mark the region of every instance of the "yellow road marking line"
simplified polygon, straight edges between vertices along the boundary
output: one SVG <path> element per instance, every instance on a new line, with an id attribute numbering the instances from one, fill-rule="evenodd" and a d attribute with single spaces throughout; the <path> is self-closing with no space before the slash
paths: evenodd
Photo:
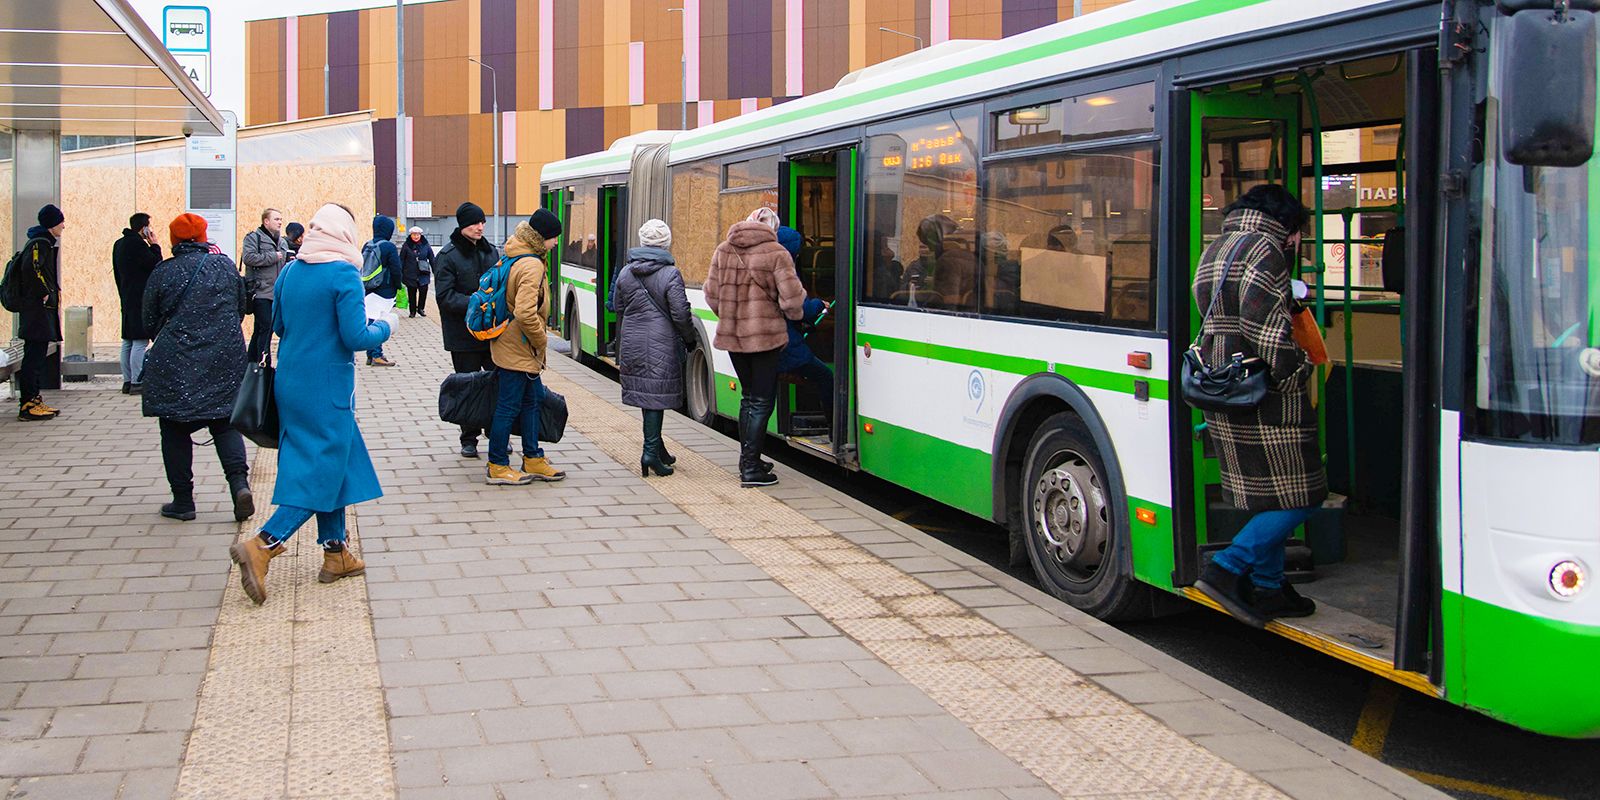
<path id="1" fill-rule="evenodd" d="M 1363 708 L 1351 741 L 1352 746 L 1370 756 L 1381 759 L 1399 696 L 1399 686 L 1389 680 L 1375 679 L 1370 682 L 1368 698 Z"/>
<path id="2" fill-rule="evenodd" d="M 1425 783 L 1442 788 L 1473 793 L 1502 800 L 1562 800 L 1555 796 L 1518 790 L 1480 782 L 1429 773 L 1416 770 L 1402 768 L 1401 771 Z"/>

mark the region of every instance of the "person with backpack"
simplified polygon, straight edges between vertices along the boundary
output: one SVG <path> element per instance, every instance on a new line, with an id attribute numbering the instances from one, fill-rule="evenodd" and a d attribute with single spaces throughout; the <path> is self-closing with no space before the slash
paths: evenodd
<path id="1" fill-rule="evenodd" d="M 773 210 L 763 206 L 730 227 L 726 239 L 716 247 L 703 288 L 708 305 L 719 318 L 713 346 L 730 353 L 742 393 L 738 427 L 740 443 L 740 484 L 746 488 L 776 484 L 778 479 L 760 456 L 770 418 L 775 408 L 778 367 L 788 340 L 786 320 L 800 320 L 806 295 L 788 250 L 777 242 L 779 219 Z"/>
<path id="2" fill-rule="evenodd" d="M 150 215 L 142 212 L 131 215 L 128 227 L 113 247 L 112 258 L 114 277 L 120 299 L 122 323 L 122 345 L 120 357 L 123 379 L 122 394 L 140 394 L 142 390 L 143 370 L 146 351 L 150 338 L 142 317 L 143 296 L 150 277 L 156 267 L 163 259 L 162 250 L 150 225 Z"/>
<path id="3" fill-rule="evenodd" d="M 63 341 L 60 314 L 59 250 L 60 238 L 65 228 L 64 214 L 56 205 L 46 204 L 37 214 L 38 224 L 27 231 L 28 240 L 7 266 L 4 277 L 0 281 L 0 297 L 5 308 L 16 314 L 17 335 L 23 342 L 23 357 L 17 375 L 20 403 L 18 419 L 22 421 L 42 421 L 54 419 L 60 412 L 44 403 L 41 394 L 50 343 Z"/>
<path id="4" fill-rule="evenodd" d="M 142 415 L 159 419 L 162 458 L 173 499 L 159 510 L 162 517 L 185 521 L 196 519 L 192 434 L 206 429 L 211 437 L 229 485 L 235 521 L 244 521 L 254 513 L 244 437 L 229 422 L 246 366 L 246 349 L 241 325 L 250 308 L 250 295 L 231 258 L 210 252 L 206 242 L 207 222 L 197 215 L 187 213 L 176 217 L 168 227 L 173 256 L 159 264 L 148 282 L 141 303 L 141 318 L 156 342 L 147 355 Z"/>
<path id="5" fill-rule="evenodd" d="M 355 352 L 369 350 L 388 339 L 399 323 L 395 310 L 389 308 L 381 319 L 368 322 L 364 300 L 365 290 L 357 273 L 361 244 L 355 219 L 346 207 L 327 203 L 312 217 L 298 258 L 280 274 L 275 290 L 278 303 L 273 324 L 280 348 L 274 387 L 280 422 L 277 479 L 272 500 L 278 506 L 256 536 L 233 543 L 228 552 L 239 569 L 244 592 L 258 605 L 266 600 L 266 577 L 270 561 L 285 550 L 284 543 L 314 516 L 324 557 L 317 581 L 327 583 L 364 573 L 365 563 L 346 547 L 346 507 L 382 497 L 383 492 L 360 430 L 355 409 L 356 379 Z"/>
<path id="6" fill-rule="evenodd" d="M 651 218 L 638 229 L 640 246 L 628 251 L 627 264 L 613 283 L 614 296 L 608 307 L 622 315 L 618 351 L 623 403 L 643 410 L 643 448 L 641 456 L 641 477 L 653 471 L 660 476 L 672 475 L 675 459 L 667 452 L 661 435 L 665 410 L 677 408 L 685 402 L 683 374 L 686 351 L 698 342 L 682 276 L 670 251 L 672 232 L 664 221 Z"/>
<path id="7" fill-rule="evenodd" d="M 424 232 L 420 227 L 412 227 L 401 247 L 402 269 L 404 283 L 408 294 L 410 317 L 426 316 L 426 301 L 435 257 L 433 249 L 428 241 Z"/>
<path id="8" fill-rule="evenodd" d="M 490 325 L 479 324 L 477 330 L 504 327 L 490 340 L 491 358 L 498 371 L 498 400 L 489 437 L 489 462 L 486 469 L 486 483 L 493 485 L 523 485 L 536 481 L 560 481 L 566 473 L 553 467 L 538 444 L 541 405 L 545 394 L 540 376 L 547 362 L 548 270 L 544 260 L 548 251 L 547 241 L 555 240 L 562 232 L 560 219 L 542 207 L 528 220 L 519 224 L 506 246 L 506 255 L 480 282 L 480 291 L 473 299 L 496 310 Z M 509 440 L 513 425 L 519 418 L 523 457 L 520 470 L 509 465 Z"/>
<path id="9" fill-rule="evenodd" d="M 292 260 L 286 240 L 281 236 L 284 220 L 281 211 L 268 207 L 261 214 L 260 226 L 245 236 L 240 253 L 240 261 L 245 269 L 246 286 L 252 293 L 253 330 L 247 356 L 251 362 L 259 362 L 271 346 L 274 284 L 282 267 Z"/>
<path id="10" fill-rule="evenodd" d="M 434 266 L 434 284 L 444 348 L 449 352 L 455 373 L 472 373 L 492 369 L 489 341 L 479 339 L 468 330 L 466 320 L 471 296 L 479 288 L 481 277 L 499 261 L 499 252 L 484 236 L 485 214 L 477 204 L 465 201 L 456 210 L 457 226 L 437 255 Z M 477 441 L 482 429 L 461 426 L 459 456 L 468 459 L 479 459 Z"/>
<path id="11" fill-rule="evenodd" d="M 372 221 L 373 238 L 363 246 L 361 276 L 366 293 L 393 301 L 399 293 L 402 280 L 402 268 L 399 250 L 391 240 L 396 225 L 392 218 L 379 214 Z M 392 367 L 396 363 L 385 357 L 381 343 L 367 353 L 367 366 Z"/>

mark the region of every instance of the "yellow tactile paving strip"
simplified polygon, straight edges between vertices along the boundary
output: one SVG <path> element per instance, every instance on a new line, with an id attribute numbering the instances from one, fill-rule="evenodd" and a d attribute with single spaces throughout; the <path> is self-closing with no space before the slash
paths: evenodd
<path id="1" fill-rule="evenodd" d="M 195 721 L 179 776 L 176 797 L 201 799 L 336 797 L 354 800 L 385 800 L 396 796 L 384 702 L 364 577 L 347 578 L 328 585 L 316 581 L 322 557 L 313 522 L 300 530 L 270 564 L 267 601 L 257 608 L 242 592 L 236 566 L 231 569 L 213 639 Z M 254 536 L 270 513 L 276 463 L 276 452 L 258 451 L 251 479 L 257 501 L 257 515 L 240 526 L 240 538 Z M 347 522 L 349 542 L 359 550 L 356 512 L 351 508 Z"/>
<path id="2" fill-rule="evenodd" d="M 735 476 L 685 447 L 674 447 L 677 475 L 649 481 L 652 487 L 769 574 L 1006 755 L 1033 772 L 1064 797 L 1119 795 L 1195 798 L 1281 798 L 1280 792 L 1189 740 L 1036 649 L 762 491 L 740 488 Z M 546 382 L 567 397 L 572 425 L 622 465 L 636 463 L 640 447 L 640 421 L 556 373 L 546 371 Z"/>

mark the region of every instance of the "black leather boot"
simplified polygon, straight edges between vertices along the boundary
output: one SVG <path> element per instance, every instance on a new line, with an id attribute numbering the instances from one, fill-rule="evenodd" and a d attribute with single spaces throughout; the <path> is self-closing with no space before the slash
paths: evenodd
<path id="1" fill-rule="evenodd" d="M 670 476 L 675 470 L 661 457 L 663 452 L 661 433 L 664 414 L 661 410 L 643 410 L 643 450 L 641 458 L 641 477 L 648 477 L 652 469 L 659 476 Z"/>
<path id="2" fill-rule="evenodd" d="M 740 464 L 741 487 L 770 486 L 779 481 L 771 471 L 769 464 L 761 458 L 761 450 L 769 421 L 775 405 L 772 398 L 746 398 L 742 405 L 739 430 L 741 447 Z"/>
<path id="3" fill-rule="evenodd" d="M 237 475 L 228 477 L 233 507 L 233 513 L 235 520 L 241 522 L 249 519 L 255 512 L 255 506 L 253 500 L 253 494 L 246 475 Z"/>
<path id="4" fill-rule="evenodd" d="M 196 518 L 197 512 L 193 496 L 192 486 L 187 489 L 172 487 L 173 498 L 172 502 L 161 505 L 160 516 L 181 521 L 191 521 Z"/>

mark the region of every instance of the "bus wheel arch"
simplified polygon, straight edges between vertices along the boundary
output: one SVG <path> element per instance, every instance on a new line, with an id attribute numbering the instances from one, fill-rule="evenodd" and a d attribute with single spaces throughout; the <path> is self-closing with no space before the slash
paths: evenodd
<path id="1" fill-rule="evenodd" d="M 569 290 L 566 294 L 563 305 L 562 328 L 563 337 L 567 339 L 569 345 L 568 354 L 569 358 L 581 362 L 581 328 L 577 310 L 575 293 Z"/>
<path id="2" fill-rule="evenodd" d="M 1073 383 L 1059 375 L 1036 375 L 1024 380 L 1012 394 L 997 426 L 996 446 L 995 517 L 1010 529 L 1013 553 L 1029 563 L 1042 586 L 1053 595 L 1079 609 L 1105 619 L 1141 618 L 1154 613 L 1155 593 L 1133 577 L 1129 508 L 1120 465 L 1107 428 L 1087 396 Z"/>

